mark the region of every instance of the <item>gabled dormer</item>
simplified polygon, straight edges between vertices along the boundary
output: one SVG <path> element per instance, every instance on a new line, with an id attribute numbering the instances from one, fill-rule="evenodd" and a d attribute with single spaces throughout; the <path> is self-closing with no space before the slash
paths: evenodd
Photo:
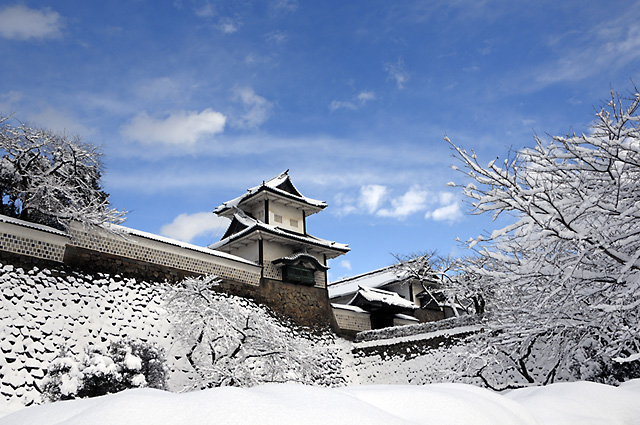
<path id="1" fill-rule="evenodd" d="M 257 263 L 263 267 L 262 279 L 323 287 L 326 286 L 327 261 L 344 254 L 350 250 L 347 245 L 314 237 L 307 233 L 306 217 L 321 211 L 327 206 L 325 202 L 319 201 L 303 196 L 293 184 L 287 171 L 250 189 L 243 195 L 219 206 L 214 211 L 217 215 L 231 219 L 231 223 L 220 241 L 211 245 L 210 248 L 233 254 Z"/>
<path id="2" fill-rule="evenodd" d="M 237 208 L 247 215 L 263 223 L 272 225 L 288 231 L 306 235 L 306 217 L 321 211 L 328 205 L 324 202 L 316 200 L 303 196 L 291 181 L 287 171 L 250 189 L 243 195 L 217 207 L 214 211 L 217 215 L 232 219 Z"/>

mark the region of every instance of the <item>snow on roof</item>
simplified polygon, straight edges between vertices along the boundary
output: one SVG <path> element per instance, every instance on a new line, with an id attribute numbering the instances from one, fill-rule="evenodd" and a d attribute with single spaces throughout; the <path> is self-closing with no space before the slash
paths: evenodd
<path id="1" fill-rule="evenodd" d="M 345 252 L 349 251 L 348 245 L 332 241 L 325 240 L 309 235 L 299 234 L 281 229 L 273 225 L 267 224 L 250 217 L 237 208 L 233 218 L 248 227 L 213 244 L 209 245 L 209 249 L 218 249 L 237 239 L 241 238 L 255 230 L 263 230 L 275 235 L 308 243 L 314 245 L 334 250 Z"/>
<path id="2" fill-rule="evenodd" d="M 274 264 L 292 264 L 299 260 L 303 262 L 311 263 L 317 270 L 327 271 L 330 268 L 319 262 L 317 258 L 309 254 L 305 251 L 301 252 L 298 252 L 288 256 L 282 257 L 271 262 Z"/>
<path id="3" fill-rule="evenodd" d="M 355 306 L 342 304 L 333 303 L 331 304 L 332 308 L 347 310 L 359 313 L 367 314 L 371 314 L 370 313 L 363 309 L 359 307 Z"/>
<path id="4" fill-rule="evenodd" d="M 250 189 L 242 195 L 232 200 L 225 202 L 214 209 L 214 213 L 218 214 L 231 208 L 236 207 L 246 199 L 254 195 L 265 188 L 290 198 L 293 198 L 321 209 L 325 208 L 328 205 L 324 202 L 303 196 L 292 183 L 287 170 L 277 176 Z M 281 189 L 278 187 L 288 181 L 295 193 Z"/>
<path id="5" fill-rule="evenodd" d="M 110 223 L 106 223 L 101 226 L 107 231 L 120 235 L 126 238 L 126 235 L 135 236 L 171 245 L 190 250 L 199 252 L 218 257 L 240 262 L 247 264 L 255 265 L 255 263 L 240 257 L 205 247 L 199 246 L 158 235 Z M 57 229 L 43 225 L 29 222 L 6 216 L 0 214 L 0 222 L 18 225 L 24 227 L 42 231 L 67 237 L 71 235 Z"/>
<path id="6" fill-rule="evenodd" d="M 411 335 L 394 337 L 385 339 L 380 339 L 358 342 L 354 343 L 353 345 L 358 348 L 362 348 L 376 346 L 383 346 L 422 340 L 426 340 L 444 336 L 450 336 L 467 333 L 481 331 L 483 326 L 475 325 L 467 325 L 458 327 L 439 330 Z M 409 325 L 412 326 L 419 326 L 417 325 Z"/>
<path id="7" fill-rule="evenodd" d="M 203 253 L 205 254 L 240 262 L 247 264 L 256 265 L 255 263 L 241 257 L 212 249 L 207 247 L 203 247 L 166 237 L 114 224 L 106 224 L 102 226 L 109 230 L 110 227 L 116 233 L 135 236 L 164 243 L 186 249 Z"/>
<path id="8" fill-rule="evenodd" d="M 412 302 L 401 297 L 399 294 L 392 292 L 374 288 L 360 287 L 357 293 L 370 302 L 377 302 L 393 306 L 409 309 L 417 309 L 417 306 Z"/>
<path id="9" fill-rule="evenodd" d="M 404 279 L 405 273 L 395 265 L 390 266 L 351 277 L 342 279 L 328 285 L 329 298 L 335 298 L 350 294 L 356 293 L 360 287 L 379 288 L 391 283 L 400 281 Z"/>
<path id="10" fill-rule="evenodd" d="M 68 237 L 68 234 L 60 230 L 47 226 L 18 219 L 3 215 L 0 215 L 0 222 L 3 222 L 37 230 Z"/>
<path id="11" fill-rule="evenodd" d="M 419 320 L 413 316 L 397 313 L 399 314 L 395 314 L 394 317 L 399 319 L 411 321 L 415 322 L 419 322 Z"/>

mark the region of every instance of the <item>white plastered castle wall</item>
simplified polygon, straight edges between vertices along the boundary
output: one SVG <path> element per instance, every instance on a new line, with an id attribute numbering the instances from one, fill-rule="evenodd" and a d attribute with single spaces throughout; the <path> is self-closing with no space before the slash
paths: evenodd
<path id="1" fill-rule="evenodd" d="M 293 207 L 289 207 L 277 202 L 270 202 L 269 207 L 269 224 L 291 231 L 302 234 L 304 234 L 304 218 L 303 211 Z M 278 221 L 276 216 L 280 217 L 282 221 Z"/>
<path id="2" fill-rule="evenodd" d="M 0 250 L 23 255 L 59 262 L 63 261 L 66 244 L 70 241 L 70 237 L 54 229 L 50 231 L 45 231 L 27 227 L 23 225 L 4 222 L 0 222 Z"/>
<path id="3" fill-rule="evenodd" d="M 362 331 L 371 330 L 371 321 L 369 313 L 356 307 L 350 306 L 345 306 L 337 304 L 332 304 L 333 314 L 340 329 L 345 330 L 358 332 Z"/>
<path id="4" fill-rule="evenodd" d="M 131 234 L 120 235 L 97 228 L 88 229 L 77 223 L 73 223 L 69 231 L 71 235 L 71 245 L 132 259 L 202 274 L 212 274 L 225 278 L 252 285 L 259 285 L 260 266 L 242 261 L 238 261 L 222 256 L 184 247 Z"/>
<path id="5" fill-rule="evenodd" d="M 223 248 L 226 250 L 223 252 L 228 252 L 233 255 L 246 259 L 257 264 L 259 260 L 259 249 L 257 244 L 248 244 L 248 245 L 232 248 L 234 249 Z"/>

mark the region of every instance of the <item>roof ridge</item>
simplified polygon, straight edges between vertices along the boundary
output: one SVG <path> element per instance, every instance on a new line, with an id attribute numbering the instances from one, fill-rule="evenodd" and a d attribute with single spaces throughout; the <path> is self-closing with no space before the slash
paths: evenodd
<path id="1" fill-rule="evenodd" d="M 329 283 L 328 286 L 336 286 L 343 283 L 363 277 L 371 275 L 378 273 L 394 268 L 398 266 L 398 264 L 394 264 L 377 269 L 369 271 L 350 277 L 342 278 L 334 282 Z"/>

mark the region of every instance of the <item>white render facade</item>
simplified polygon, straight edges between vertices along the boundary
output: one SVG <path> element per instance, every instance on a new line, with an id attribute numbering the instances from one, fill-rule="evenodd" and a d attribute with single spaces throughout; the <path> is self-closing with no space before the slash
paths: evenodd
<path id="1" fill-rule="evenodd" d="M 243 195 L 219 206 L 214 211 L 217 215 L 231 219 L 231 223 L 220 241 L 209 246 L 209 248 L 247 259 L 262 266 L 262 278 L 296 284 L 326 288 L 327 284 L 327 261 L 349 252 L 348 245 L 316 238 L 307 232 L 306 217 L 321 211 L 326 207 L 326 203 L 303 196 L 292 183 L 287 171 L 251 189 Z"/>

